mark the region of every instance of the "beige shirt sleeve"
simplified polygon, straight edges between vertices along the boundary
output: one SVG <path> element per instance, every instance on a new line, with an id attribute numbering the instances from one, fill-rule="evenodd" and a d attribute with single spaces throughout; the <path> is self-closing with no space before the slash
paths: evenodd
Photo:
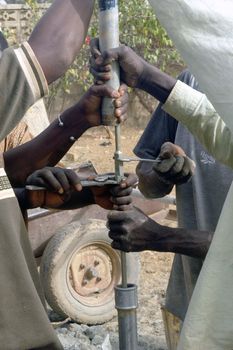
<path id="1" fill-rule="evenodd" d="M 0 60 L 0 137 L 0 141 L 12 130 L 24 115 L 28 108 L 35 103 L 38 99 L 46 94 L 48 90 L 47 82 L 40 66 L 31 48 L 28 43 L 24 43 L 20 48 L 15 49 L 11 48 L 4 50 L 3 54 Z"/>
<path id="2" fill-rule="evenodd" d="M 230 130 L 223 121 L 207 98 L 206 95 L 193 89 L 181 81 L 177 81 L 177 82 L 163 107 L 164 110 L 175 118 L 180 122 L 185 125 L 188 129 L 208 151 L 211 154 L 219 161 L 233 168 L 233 137 Z"/>

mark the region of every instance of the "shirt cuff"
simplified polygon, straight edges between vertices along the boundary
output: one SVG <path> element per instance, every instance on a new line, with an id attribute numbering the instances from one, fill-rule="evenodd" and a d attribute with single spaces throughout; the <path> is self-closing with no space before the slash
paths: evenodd
<path id="1" fill-rule="evenodd" d="M 28 42 L 24 42 L 20 47 L 14 50 L 15 53 L 27 80 L 32 92 L 34 97 L 34 101 L 36 101 L 48 93 L 48 84 L 42 69 L 33 51 Z"/>
<path id="2" fill-rule="evenodd" d="M 189 121 L 190 117 L 195 116 L 195 111 L 201 104 L 204 98 L 206 100 L 206 96 L 200 92 L 192 88 L 186 84 L 178 80 L 175 85 L 170 94 L 166 102 L 162 107 L 164 111 L 171 115 L 179 121 L 184 123 Z"/>

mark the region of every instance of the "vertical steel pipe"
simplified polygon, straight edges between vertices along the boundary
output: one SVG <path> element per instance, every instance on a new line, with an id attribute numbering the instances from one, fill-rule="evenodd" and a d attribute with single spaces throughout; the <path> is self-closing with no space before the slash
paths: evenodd
<path id="1" fill-rule="evenodd" d="M 118 312 L 119 341 L 119 350 L 137 350 L 138 346 L 137 331 L 137 319 L 136 315 L 137 303 L 137 286 L 128 284 L 127 288 L 123 288 L 120 286 L 115 287 L 115 298 L 116 308 Z"/>
<path id="2" fill-rule="evenodd" d="M 121 252 L 122 284 L 115 288 L 115 298 L 116 308 L 118 312 L 119 340 L 120 350 L 137 350 L 137 322 L 136 318 L 137 300 L 137 287 L 134 285 L 127 285 L 127 256 L 125 252 Z M 119 27 L 118 4 L 118 0 L 99 0 L 99 35 L 100 51 L 102 52 L 109 49 L 115 48 L 119 46 Z M 111 99 L 104 98 L 102 105 L 102 121 L 104 125 L 115 125 L 115 178 L 118 183 L 121 181 L 124 175 L 123 168 L 123 163 L 120 159 L 121 152 L 120 147 L 120 124 L 115 122 L 114 113 L 114 105 Z M 119 66 L 117 62 L 112 62 L 112 77 L 108 84 L 118 91 L 120 85 L 119 74 Z"/>
<path id="3" fill-rule="evenodd" d="M 119 23 L 118 4 L 118 0 L 99 0 L 99 39 L 100 51 L 103 52 L 106 50 L 118 47 L 119 45 Z M 113 125 L 115 122 L 114 117 L 114 108 L 113 101 L 109 98 L 104 98 L 102 105 L 102 121 L 104 125 Z M 112 64 L 112 75 L 111 80 L 107 83 L 115 89 L 118 90 L 120 85 L 119 76 L 119 65 L 115 60 Z"/>

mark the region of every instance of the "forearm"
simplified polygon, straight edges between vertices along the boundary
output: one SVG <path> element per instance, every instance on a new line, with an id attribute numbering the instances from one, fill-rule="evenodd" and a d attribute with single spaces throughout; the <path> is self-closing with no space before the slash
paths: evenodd
<path id="1" fill-rule="evenodd" d="M 94 197 L 91 190 L 88 188 L 83 188 L 83 190 L 79 192 L 77 192 L 77 191 L 73 193 L 69 201 L 67 201 L 62 205 L 58 208 L 61 210 L 65 210 L 76 209 L 93 204 L 95 204 Z"/>
<path id="2" fill-rule="evenodd" d="M 170 96 L 163 107 L 163 109 L 187 127 L 189 131 L 195 135 L 199 141 L 208 151 L 212 155 L 223 164 L 233 167 L 233 138 L 230 130 L 218 114 L 205 95 L 193 89 L 182 82 L 178 81 Z"/>
<path id="3" fill-rule="evenodd" d="M 67 198 L 67 194 L 61 195 L 58 194 L 45 189 L 36 189 L 14 188 L 14 191 L 21 209 L 23 213 L 28 209 L 40 207 L 51 209 L 65 210 L 70 209 L 77 209 L 85 206 L 90 205 L 95 203 L 94 198 L 92 192 L 89 188 L 85 188 L 79 192 L 74 190 Z"/>
<path id="4" fill-rule="evenodd" d="M 29 39 L 29 43 L 34 51 L 49 84 L 62 75 L 73 61 L 75 57 L 78 53 L 82 45 L 85 38 L 92 13 L 94 5 L 94 0 L 55 0 L 46 13 L 38 23 L 32 33 Z"/>
<path id="5" fill-rule="evenodd" d="M 152 250 L 164 252 L 168 252 L 181 254 L 197 258 L 205 259 L 207 253 L 213 237 L 213 232 L 205 231 L 197 231 L 180 228 L 172 228 L 164 226 L 158 225 L 155 232 L 151 233 L 151 241 L 148 248 Z M 153 240 L 153 237 L 158 237 L 158 229 L 160 230 L 159 237 L 162 238 Z"/>
<path id="6" fill-rule="evenodd" d="M 59 126 L 59 122 L 57 118 L 51 125 L 35 138 L 28 142 L 16 148 L 10 150 L 4 153 L 4 157 L 5 169 L 13 187 L 17 187 L 24 186 L 26 178 L 34 171 L 47 166 L 53 166 L 57 164 L 60 159 L 64 156 L 73 144 L 90 126 L 85 119 L 80 111 L 74 106 L 62 114 L 61 118 L 64 124 L 63 126 Z"/>
<path id="7" fill-rule="evenodd" d="M 139 189 L 143 195 L 147 198 L 161 198 L 170 193 L 174 185 L 164 181 L 161 178 L 157 177 L 155 172 L 153 169 L 152 165 L 145 162 L 140 162 L 137 167 L 136 170 L 139 179 L 139 183 L 138 185 Z"/>
<path id="8" fill-rule="evenodd" d="M 156 98 L 158 100 L 163 103 L 165 103 L 168 97 L 176 83 L 176 79 L 164 73 L 154 66 L 146 62 L 145 61 L 143 72 L 138 85 L 137 87 L 145 91 Z"/>

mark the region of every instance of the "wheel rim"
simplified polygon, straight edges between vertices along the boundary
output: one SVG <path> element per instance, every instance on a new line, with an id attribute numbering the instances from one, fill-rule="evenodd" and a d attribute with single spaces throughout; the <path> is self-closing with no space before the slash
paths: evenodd
<path id="1" fill-rule="evenodd" d="M 67 284 L 70 292 L 75 299 L 87 306 L 100 306 L 112 300 L 114 296 L 114 289 L 115 285 L 119 284 L 121 276 L 120 269 L 120 258 L 118 253 L 111 248 L 110 244 L 102 241 L 96 241 L 81 247 L 73 253 L 67 267 Z"/>

